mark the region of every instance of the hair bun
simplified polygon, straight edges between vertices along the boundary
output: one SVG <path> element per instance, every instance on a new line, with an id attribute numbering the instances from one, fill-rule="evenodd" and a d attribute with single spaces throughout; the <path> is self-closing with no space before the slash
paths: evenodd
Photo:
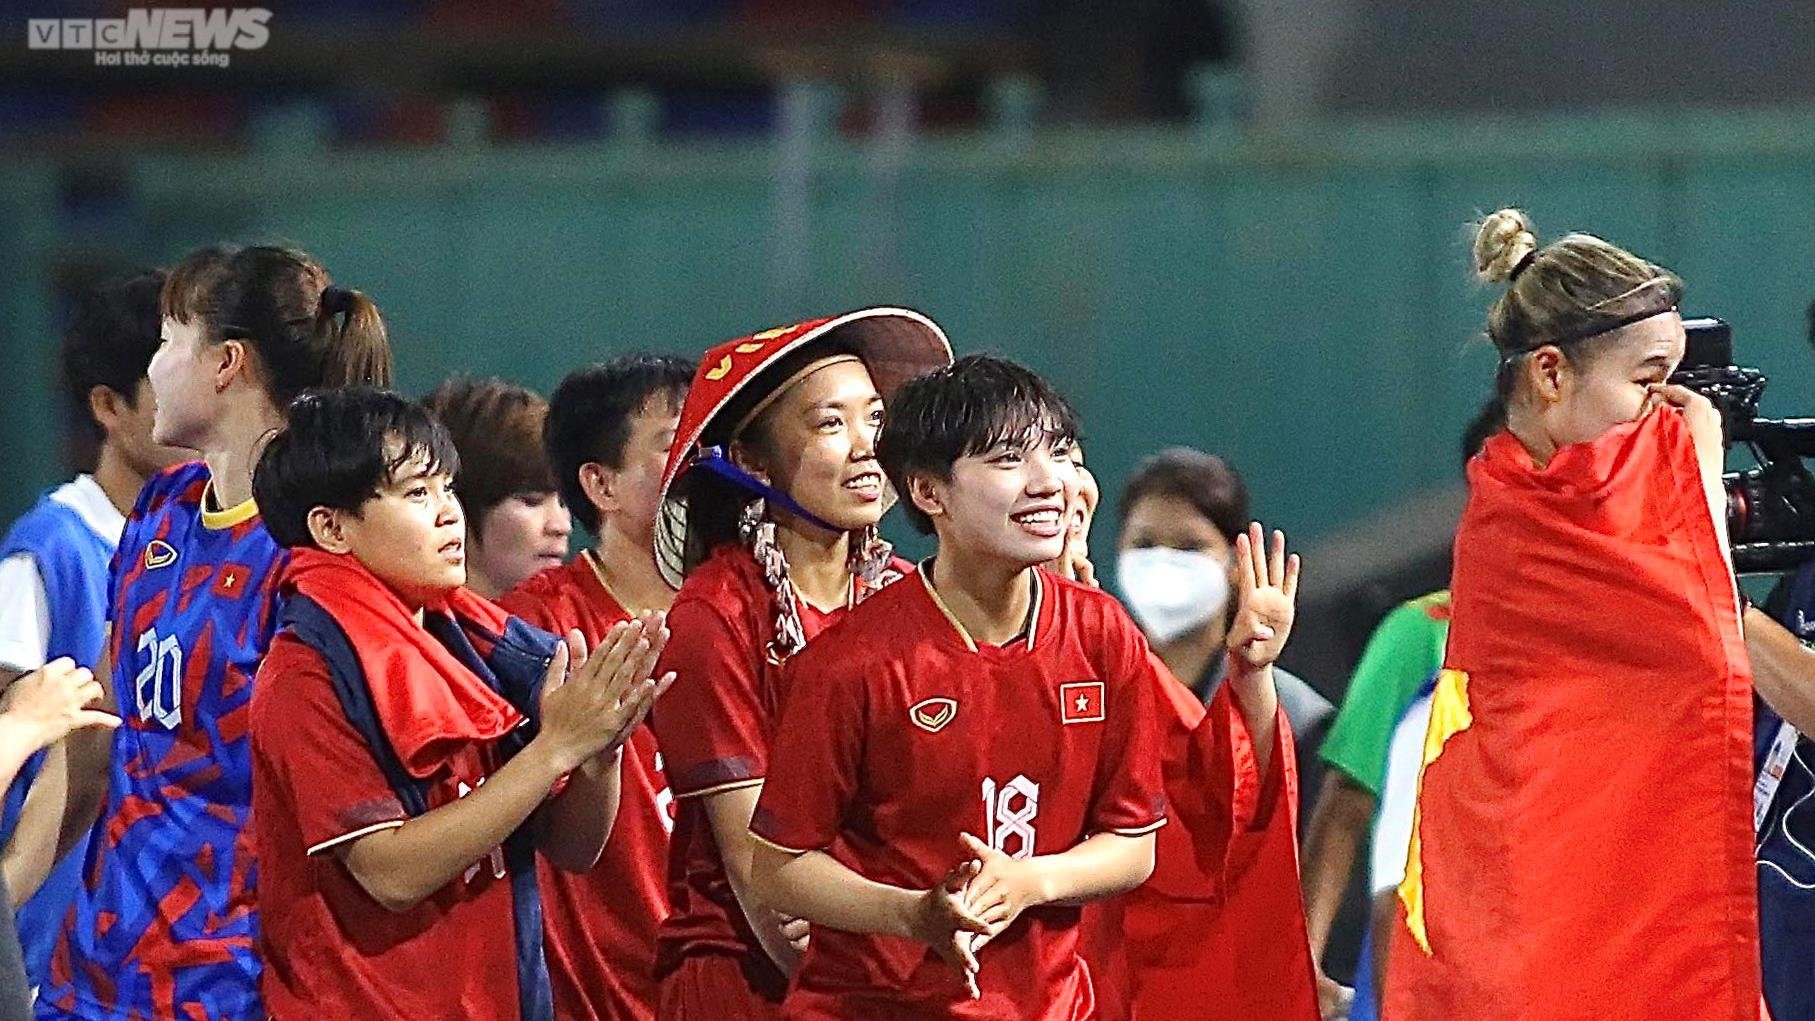
<path id="1" fill-rule="evenodd" d="M 1536 252 L 1538 245 L 1533 227 L 1523 211 L 1506 207 L 1482 219 L 1473 242 L 1473 261 L 1477 276 L 1487 282 L 1496 283 L 1510 281 L 1521 268 L 1527 257 Z"/>

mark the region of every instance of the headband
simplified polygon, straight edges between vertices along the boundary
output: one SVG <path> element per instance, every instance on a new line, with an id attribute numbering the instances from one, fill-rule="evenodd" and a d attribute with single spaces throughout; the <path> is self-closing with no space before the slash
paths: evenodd
<path id="1" fill-rule="evenodd" d="M 1518 345 L 1503 342 L 1503 338 L 1490 337 L 1503 352 L 1501 363 L 1508 363 L 1543 346 L 1567 346 L 1609 333 L 1655 316 L 1676 310 L 1681 299 L 1681 284 L 1675 277 L 1666 275 L 1653 278 L 1622 294 L 1599 303 L 1583 315 L 1587 321 L 1557 335 L 1546 336 Z"/>

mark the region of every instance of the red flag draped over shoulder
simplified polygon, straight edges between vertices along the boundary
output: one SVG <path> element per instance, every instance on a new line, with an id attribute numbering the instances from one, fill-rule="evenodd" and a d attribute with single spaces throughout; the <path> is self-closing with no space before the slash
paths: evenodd
<path id="1" fill-rule="evenodd" d="M 1155 869 L 1147 883 L 1128 894 L 1086 909 L 1086 956 L 1098 987 L 1099 1015 L 1111 1021 L 1247 1021 L 1316 1021 L 1318 1010 L 1298 876 L 1296 836 L 1297 781 L 1292 733 L 1282 711 L 1276 720 L 1278 740 L 1267 776 L 1258 773 L 1251 740 L 1228 684 L 1221 685 L 1206 708 L 1185 685 L 1169 680 L 1164 701 L 1164 778 L 1171 820 L 1157 835 Z"/>
<path id="2" fill-rule="evenodd" d="M 1734 590 L 1704 494 L 1688 425 L 1667 408 L 1588 443 L 1564 448 L 1541 470 L 1511 434 L 1496 435 L 1469 467 L 1471 492 L 1455 547 L 1452 629 L 1426 742 L 1418 812 L 1389 965 L 1386 1015 L 1391 1021 L 1675 1018 L 1753 1020 L 1759 1016 L 1760 986 L 1750 804 L 1752 688 Z"/>

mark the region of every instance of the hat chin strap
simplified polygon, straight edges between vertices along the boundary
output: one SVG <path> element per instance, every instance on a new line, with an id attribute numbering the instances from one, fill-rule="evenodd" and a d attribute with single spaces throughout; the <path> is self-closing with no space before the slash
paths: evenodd
<path id="1" fill-rule="evenodd" d="M 761 498 L 770 505 L 783 509 L 814 526 L 833 533 L 849 531 L 831 524 L 807 510 L 791 497 L 758 478 L 731 461 L 722 446 L 701 447 L 691 467 L 708 471 Z"/>

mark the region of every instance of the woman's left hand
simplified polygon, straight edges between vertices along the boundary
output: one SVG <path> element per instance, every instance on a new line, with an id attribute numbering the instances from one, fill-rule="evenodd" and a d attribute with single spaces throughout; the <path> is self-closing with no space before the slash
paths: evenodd
<path id="1" fill-rule="evenodd" d="M 1273 665 L 1283 650 L 1295 619 L 1295 599 L 1301 564 L 1298 554 L 1286 555 L 1284 532 L 1274 530 L 1270 550 L 1266 547 L 1265 534 L 1260 522 L 1253 522 L 1247 534 L 1237 536 L 1235 579 L 1238 607 L 1227 641 L 1228 647 L 1238 660 L 1255 669 Z"/>

